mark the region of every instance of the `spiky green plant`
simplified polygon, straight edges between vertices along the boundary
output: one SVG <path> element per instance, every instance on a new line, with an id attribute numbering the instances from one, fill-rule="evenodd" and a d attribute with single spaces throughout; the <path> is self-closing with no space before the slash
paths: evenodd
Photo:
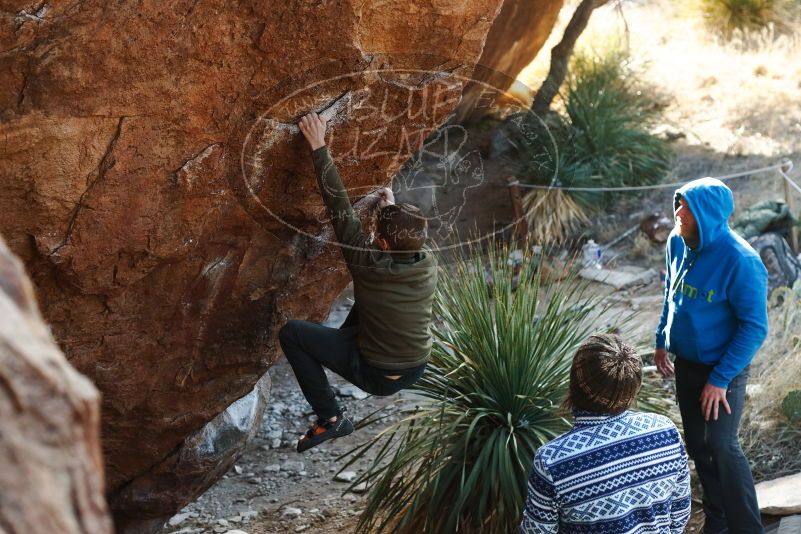
<path id="1" fill-rule="evenodd" d="M 533 184 L 588 188 L 638 186 L 657 182 L 669 171 L 670 151 L 665 141 L 651 134 L 650 130 L 659 116 L 654 101 L 633 83 L 635 72 L 629 63 L 628 55 L 621 47 L 610 46 L 599 52 L 580 51 L 574 55 L 562 95 L 564 110 L 541 119 L 530 115 L 516 118 L 522 125 L 512 141 L 516 147 L 520 177 Z M 602 207 L 618 197 L 612 194 L 598 194 L 583 192 L 570 192 L 583 208 Z"/>
<path id="2" fill-rule="evenodd" d="M 657 182 L 668 171 L 669 153 L 666 143 L 649 132 L 658 115 L 653 101 L 631 83 L 632 70 L 628 66 L 628 54 L 613 48 L 601 55 L 590 53 L 580 53 L 574 56 L 568 81 L 565 109 L 571 126 L 568 144 L 572 149 L 571 166 L 589 166 L 593 173 L 577 173 L 572 185 L 594 187 L 638 186 Z M 593 201 L 592 197 L 585 197 L 585 201 Z"/>
<path id="3" fill-rule="evenodd" d="M 584 284 L 573 275 L 557 284 L 546 284 L 537 271 L 537 256 L 526 252 L 519 274 L 508 260 L 509 248 L 491 246 L 487 258 L 474 249 L 459 255 L 448 268 L 441 269 L 435 304 L 434 346 L 426 373 L 411 389 L 426 398 L 418 407 L 370 441 L 350 452 L 346 467 L 369 453 L 375 453 L 370 469 L 352 484 L 366 483 L 371 487 L 367 504 L 359 523 L 359 531 L 386 531 L 406 533 L 506 533 L 512 531 L 520 520 L 525 499 L 527 477 L 535 449 L 570 427 L 559 407 L 565 396 L 573 352 L 592 330 L 592 318 L 607 311 L 599 299 L 586 293 Z"/>

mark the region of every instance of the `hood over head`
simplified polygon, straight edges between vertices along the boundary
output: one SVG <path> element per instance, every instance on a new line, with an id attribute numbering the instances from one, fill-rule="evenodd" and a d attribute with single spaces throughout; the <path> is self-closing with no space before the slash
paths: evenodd
<path id="1" fill-rule="evenodd" d="M 701 250 L 718 239 L 723 234 L 728 231 L 728 220 L 734 210 L 734 200 L 732 191 L 721 180 L 706 177 L 692 181 L 677 189 L 674 195 L 674 209 L 678 209 L 680 197 L 685 199 L 697 223 L 699 234 L 699 243 L 697 250 Z"/>

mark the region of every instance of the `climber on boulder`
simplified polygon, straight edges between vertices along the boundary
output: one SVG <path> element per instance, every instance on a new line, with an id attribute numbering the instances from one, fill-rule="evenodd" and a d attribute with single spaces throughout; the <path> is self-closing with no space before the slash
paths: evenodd
<path id="1" fill-rule="evenodd" d="M 343 255 L 354 282 L 354 306 L 343 325 L 337 329 L 301 320 L 290 320 L 279 331 L 279 341 L 304 395 L 316 414 L 317 421 L 298 442 L 297 451 L 302 452 L 329 439 L 350 434 L 354 426 L 338 403 L 324 371 L 324 366 L 372 395 L 387 396 L 410 386 L 422 376 L 431 348 L 430 326 L 437 276 L 435 256 L 424 245 L 427 238 L 427 223 L 418 207 L 405 203 L 395 204 L 391 189 L 384 188 L 377 190 L 378 210 L 375 238 L 371 239 L 363 230 L 325 143 L 326 121 L 313 111 L 305 116 L 299 122 L 300 130 L 310 145 L 318 185 L 332 222 Z"/>

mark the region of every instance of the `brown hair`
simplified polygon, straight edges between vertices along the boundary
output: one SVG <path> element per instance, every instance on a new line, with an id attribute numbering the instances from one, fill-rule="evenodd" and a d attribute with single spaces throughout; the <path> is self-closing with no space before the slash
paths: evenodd
<path id="1" fill-rule="evenodd" d="M 626 343 L 618 336 L 610 334 L 597 334 L 589 337 L 578 349 L 574 356 L 571 368 L 569 394 L 563 405 L 566 408 L 600 413 L 617 414 L 627 409 L 640 389 L 642 381 L 642 361 L 635 349 Z"/>
<path id="2" fill-rule="evenodd" d="M 388 243 L 390 250 L 397 251 L 417 252 L 421 249 L 427 238 L 427 222 L 420 209 L 411 204 L 405 203 L 387 205 L 379 211 L 376 228 L 378 237 L 385 239 Z"/>

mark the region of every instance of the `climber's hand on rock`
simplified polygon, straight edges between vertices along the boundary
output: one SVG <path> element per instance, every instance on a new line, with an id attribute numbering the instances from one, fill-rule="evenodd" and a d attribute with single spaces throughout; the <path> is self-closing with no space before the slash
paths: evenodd
<path id="1" fill-rule="evenodd" d="M 325 139 L 326 121 L 315 112 L 311 112 L 302 117 L 299 123 L 299 127 L 304 136 L 309 143 L 312 150 L 315 150 L 325 145 Z"/>

